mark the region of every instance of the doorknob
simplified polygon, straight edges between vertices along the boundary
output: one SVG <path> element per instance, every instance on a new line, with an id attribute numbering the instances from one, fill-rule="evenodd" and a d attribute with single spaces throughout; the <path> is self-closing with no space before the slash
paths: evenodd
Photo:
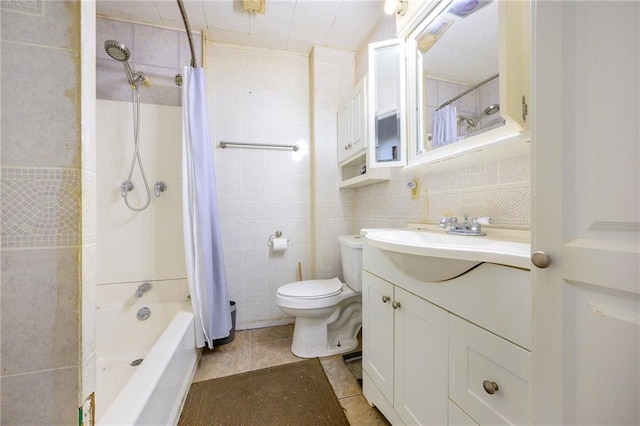
<path id="1" fill-rule="evenodd" d="M 550 258 L 545 252 L 541 251 L 535 251 L 531 256 L 531 260 L 534 265 L 539 268 L 546 268 L 551 264 L 551 260 Z"/>

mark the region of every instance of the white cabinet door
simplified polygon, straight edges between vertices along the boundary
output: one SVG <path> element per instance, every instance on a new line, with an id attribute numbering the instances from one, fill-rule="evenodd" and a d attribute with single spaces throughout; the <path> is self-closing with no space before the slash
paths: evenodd
<path id="1" fill-rule="evenodd" d="M 366 145 L 365 130 L 366 132 L 366 77 L 359 82 L 354 91 L 350 100 L 351 106 L 351 149 L 354 155 L 361 152 L 365 149 Z"/>
<path id="2" fill-rule="evenodd" d="M 337 141 L 338 163 L 342 163 L 349 156 L 348 146 L 350 135 L 350 113 L 349 102 L 348 102 L 337 111 Z"/>
<path id="3" fill-rule="evenodd" d="M 389 403 L 393 405 L 394 341 L 394 311 L 392 307 L 393 295 L 393 285 L 363 270 L 363 338 L 363 368 Z"/>
<path id="4" fill-rule="evenodd" d="M 448 312 L 396 286 L 394 295 L 395 317 L 395 362 L 394 408 L 407 425 L 447 424 L 447 333 Z"/>
<path id="5" fill-rule="evenodd" d="M 640 424 L 640 270 L 640 123 L 640 3 L 620 1 L 594 2 L 534 2 L 533 102 L 532 127 L 534 205 L 532 250 L 545 251 L 552 262 L 548 268 L 533 268 L 532 357 L 533 423 L 542 424 Z"/>

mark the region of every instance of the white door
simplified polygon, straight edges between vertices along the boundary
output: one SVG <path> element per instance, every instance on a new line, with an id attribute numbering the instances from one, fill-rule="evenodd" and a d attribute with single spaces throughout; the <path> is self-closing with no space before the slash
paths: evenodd
<path id="1" fill-rule="evenodd" d="M 532 409 L 534 423 L 542 424 L 640 424 L 640 286 L 639 282 L 640 182 L 640 2 L 610 1 L 597 2 L 585 1 L 554 2 L 536 1 L 533 12 L 533 118 L 532 127 L 534 212 L 532 250 L 546 251 L 552 262 L 545 269 L 532 267 L 533 290 Z"/>

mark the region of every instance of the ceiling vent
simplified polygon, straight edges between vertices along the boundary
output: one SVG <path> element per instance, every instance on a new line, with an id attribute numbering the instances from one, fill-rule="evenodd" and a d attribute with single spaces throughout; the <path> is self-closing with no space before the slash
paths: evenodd
<path id="1" fill-rule="evenodd" d="M 243 6 L 245 11 L 252 13 L 256 13 L 265 14 L 265 4 L 266 0 L 243 0 Z"/>

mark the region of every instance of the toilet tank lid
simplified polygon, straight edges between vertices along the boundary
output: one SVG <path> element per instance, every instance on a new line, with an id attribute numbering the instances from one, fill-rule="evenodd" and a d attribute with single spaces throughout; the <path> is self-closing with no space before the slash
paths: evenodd
<path id="1" fill-rule="evenodd" d="M 360 235 L 348 235 L 344 236 L 338 236 L 340 244 L 342 244 L 352 248 L 362 248 L 364 238 Z"/>
<path id="2" fill-rule="evenodd" d="M 337 278 L 331 278 L 333 279 L 315 280 L 309 280 L 291 283 L 279 287 L 277 291 L 280 295 L 284 296 L 302 298 L 318 298 L 331 296 L 340 293 L 342 289 L 342 282 Z"/>

